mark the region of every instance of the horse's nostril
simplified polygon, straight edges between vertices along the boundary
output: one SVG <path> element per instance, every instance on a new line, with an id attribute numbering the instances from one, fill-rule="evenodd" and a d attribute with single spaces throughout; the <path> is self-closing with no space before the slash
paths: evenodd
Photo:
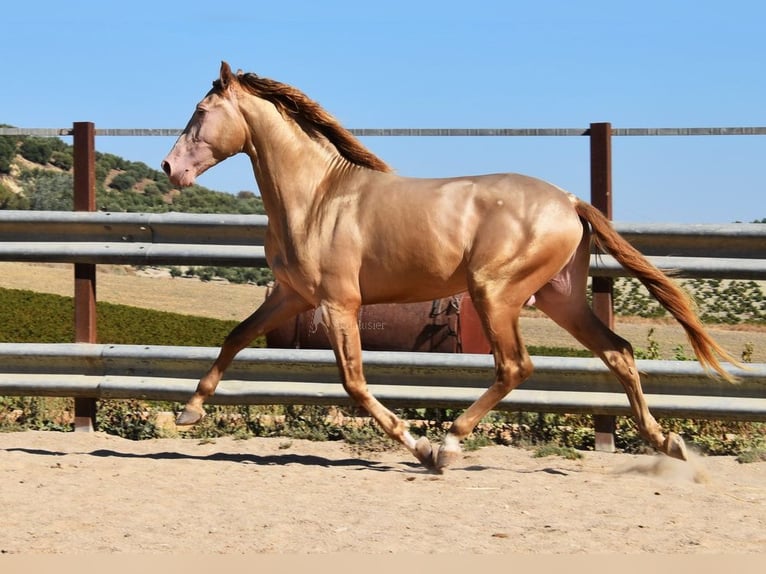
<path id="1" fill-rule="evenodd" d="M 169 163 L 165 160 L 163 160 L 161 164 L 161 166 L 166 175 L 170 176 L 171 172 L 171 167 Z"/>

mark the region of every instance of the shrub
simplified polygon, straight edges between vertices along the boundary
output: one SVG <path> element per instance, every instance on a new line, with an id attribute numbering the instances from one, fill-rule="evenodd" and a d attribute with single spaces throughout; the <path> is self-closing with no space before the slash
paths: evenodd
<path id="1" fill-rule="evenodd" d="M 203 281 L 209 281 L 215 278 L 224 279 L 232 283 L 240 284 L 249 283 L 263 286 L 274 280 L 273 274 L 269 268 L 252 268 L 204 266 L 206 267 L 191 267 L 187 269 L 186 276 L 192 277 L 197 276 Z"/>
<path id="2" fill-rule="evenodd" d="M 73 155 L 71 150 L 64 151 L 55 151 L 51 153 L 50 163 L 56 167 L 68 171 L 72 169 L 73 165 Z"/>
<path id="3" fill-rule="evenodd" d="M 115 189 L 119 191 L 127 191 L 133 188 L 137 183 L 136 179 L 133 175 L 123 172 L 116 175 L 109 184 L 109 188 Z"/>
<path id="4" fill-rule="evenodd" d="M 65 431 L 71 430 L 71 425 L 74 419 L 74 399 L 66 398 L 38 397 L 0 397 L 0 431 L 13 431 L 22 428 L 28 430 L 42 430 Z"/>
<path id="5" fill-rule="evenodd" d="M 29 209 L 29 202 L 25 197 L 12 191 L 0 183 L 0 209 L 6 209 L 10 210 L 21 209 Z"/>
<path id="6" fill-rule="evenodd" d="M 766 298 L 759 283 L 755 281 L 708 279 L 693 279 L 684 281 L 681 285 L 694 299 L 698 307 L 697 311 L 704 322 L 729 324 L 756 323 L 766 320 Z M 656 318 L 666 316 L 666 312 L 636 278 L 620 278 L 615 281 L 613 295 L 615 314 L 623 316 L 637 316 L 647 318 Z"/>
<path id="7" fill-rule="evenodd" d="M 40 170 L 22 173 L 21 185 L 24 193 L 29 202 L 30 208 L 34 210 L 56 210 L 71 211 L 73 207 L 73 176 L 68 173 L 57 173 Z"/>
<path id="8" fill-rule="evenodd" d="M 159 437 L 159 431 L 153 422 L 152 411 L 139 401 L 135 400 L 109 400 L 107 401 L 99 401 L 97 407 L 96 426 L 99 431 L 133 440 L 141 440 Z"/>
<path id="9" fill-rule="evenodd" d="M 9 136 L 0 136 L 0 173 L 8 174 L 11 170 L 11 164 L 17 152 L 17 138 Z"/>
<path id="10" fill-rule="evenodd" d="M 574 460 L 582 458 L 582 454 L 573 448 L 569 447 L 564 447 L 554 444 L 546 444 L 537 448 L 534 453 L 534 457 L 539 458 L 554 456 L 561 457 L 567 459 Z"/>
<path id="11" fill-rule="evenodd" d="M 53 138 L 28 137 L 23 140 L 18 152 L 26 159 L 34 163 L 45 165 L 50 161 L 54 148 Z"/>

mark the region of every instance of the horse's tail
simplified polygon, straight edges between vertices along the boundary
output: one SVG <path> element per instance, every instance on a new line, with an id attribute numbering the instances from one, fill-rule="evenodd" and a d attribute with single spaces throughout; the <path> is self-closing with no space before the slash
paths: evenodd
<path id="1" fill-rule="evenodd" d="M 708 370 L 712 370 L 728 381 L 733 382 L 737 379 L 726 371 L 720 363 L 718 357 L 741 368 L 741 363 L 718 344 L 712 338 L 705 330 L 694 309 L 694 304 L 689 295 L 650 262 L 637 250 L 615 231 L 611 223 L 598 209 L 587 203 L 578 199 L 574 206 L 578 215 L 591 226 L 596 246 L 602 251 L 610 254 L 626 269 L 633 273 L 645 286 L 648 290 L 673 316 L 681 325 L 685 331 L 695 354 L 702 366 Z"/>

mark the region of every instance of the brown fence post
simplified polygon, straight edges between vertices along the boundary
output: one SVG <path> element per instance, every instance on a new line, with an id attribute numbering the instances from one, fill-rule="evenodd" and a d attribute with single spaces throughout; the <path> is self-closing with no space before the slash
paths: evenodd
<path id="1" fill-rule="evenodd" d="M 591 203 L 605 214 L 608 218 L 612 220 L 612 192 L 611 141 L 612 129 L 610 123 L 591 123 L 590 129 Z M 606 277 L 592 277 L 592 307 L 595 313 L 610 329 L 614 328 L 613 306 L 612 297 L 613 279 Z M 594 415 L 595 437 L 595 451 L 614 452 L 615 448 L 614 435 L 616 424 L 616 417 L 607 415 Z"/>
<path id="2" fill-rule="evenodd" d="M 73 160 L 74 176 L 74 211 L 95 211 L 95 125 L 90 122 L 75 122 L 73 126 L 74 154 Z M 96 318 L 96 265 L 88 263 L 74 263 L 74 305 L 75 343 L 97 343 Z M 91 431 L 95 428 L 96 400 L 91 398 L 75 398 L 75 431 Z"/>

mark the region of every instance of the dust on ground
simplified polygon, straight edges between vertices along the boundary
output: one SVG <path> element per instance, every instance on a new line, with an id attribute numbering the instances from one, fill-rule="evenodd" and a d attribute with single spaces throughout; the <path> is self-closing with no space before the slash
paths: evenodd
<path id="1" fill-rule="evenodd" d="M 660 456 L 585 452 L 583 459 L 535 458 L 529 450 L 495 445 L 468 453 L 443 475 L 428 474 L 404 449 L 376 452 L 359 451 L 342 442 L 312 442 L 274 438 L 197 440 L 180 438 L 132 441 L 101 433 L 18 432 L 0 434 L 0 507 L 2 511 L 0 554 L 246 554 L 405 553 L 428 554 L 735 554 L 762 553 L 766 547 L 766 463 L 740 464 L 730 457 L 699 457 L 687 464 Z"/>

